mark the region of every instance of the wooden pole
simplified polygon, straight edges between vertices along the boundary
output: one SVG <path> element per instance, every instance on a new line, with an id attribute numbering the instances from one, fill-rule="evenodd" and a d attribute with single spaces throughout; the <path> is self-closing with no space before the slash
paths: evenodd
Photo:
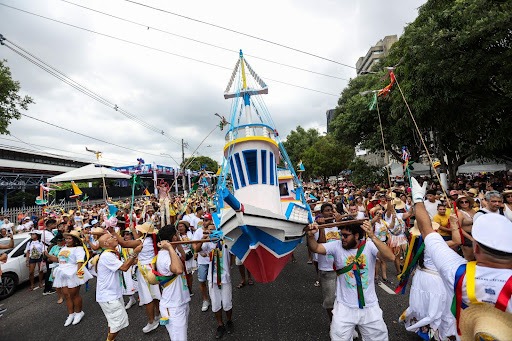
<path id="1" fill-rule="evenodd" d="M 342 221 L 331 223 L 326 224 L 318 225 L 318 229 L 322 229 L 334 227 L 339 227 L 353 225 L 361 225 L 366 221 L 368 221 L 368 219 L 360 219 L 358 220 L 350 220 Z M 306 225 L 305 230 L 307 227 Z"/>

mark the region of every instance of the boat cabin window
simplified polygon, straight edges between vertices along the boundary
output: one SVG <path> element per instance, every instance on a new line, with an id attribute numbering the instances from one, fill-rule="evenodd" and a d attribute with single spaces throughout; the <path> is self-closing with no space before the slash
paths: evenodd
<path id="1" fill-rule="evenodd" d="M 244 159 L 247 171 L 248 178 L 249 184 L 258 184 L 258 169 L 257 154 L 257 150 L 246 150 L 242 152 L 243 154 Z"/>
<path id="2" fill-rule="evenodd" d="M 280 182 L 279 187 L 280 196 L 288 196 L 289 194 L 288 187 L 287 183 L 281 183 Z"/>
<path id="3" fill-rule="evenodd" d="M 265 150 L 261 150 L 261 164 L 262 178 L 262 182 L 263 184 L 267 184 L 267 151 Z"/>

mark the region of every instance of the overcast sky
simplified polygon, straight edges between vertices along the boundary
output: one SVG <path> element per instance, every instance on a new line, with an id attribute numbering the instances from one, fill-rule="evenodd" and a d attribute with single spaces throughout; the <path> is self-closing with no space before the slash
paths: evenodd
<path id="1" fill-rule="evenodd" d="M 222 98 L 238 56 L 237 51 L 241 48 L 252 67 L 269 86 L 269 93 L 264 99 L 282 138 L 298 126 L 326 131 L 325 111 L 336 106 L 339 95 L 349 79 L 355 77 L 355 69 L 288 49 L 266 42 L 122 0 L 97 1 L 23 0 L 0 0 L 4 4 L 93 31 L 152 48 L 146 48 L 0 6 L 0 34 L 92 91 L 154 127 L 162 130 L 171 138 L 166 138 L 85 95 L 19 56 L 4 46 L 0 46 L 0 59 L 7 59 L 13 78 L 21 83 L 22 93 L 30 95 L 34 100 L 26 114 L 63 127 L 125 147 L 141 151 L 136 152 L 83 137 L 25 117 L 13 122 L 9 128 L 12 136 L 0 136 L 0 145 L 12 145 L 95 161 L 94 155 L 86 152 L 85 147 L 103 152 L 103 162 L 112 165 L 136 164 L 139 157 L 148 162 L 176 166 L 175 162 L 161 153 L 170 154 L 176 161 L 181 162 L 181 146 L 179 142 L 183 139 L 189 144 L 184 156 L 189 156 L 218 123 L 215 113 L 229 117 L 231 102 Z M 263 0 L 251 2 L 229 1 L 182 1 L 134 0 L 142 4 L 221 26 L 301 50 L 354 67 L 358 58 L 380 39 L 387 35 L 401 35 L 405 25 L 416 18 L 418 9 L 426 0 L 352 1 L 330 0 Z M 199 146 L 199 153 L 221 161 L 224 133 L 217 129 Z M 78 4 L 146 26 L 141 26 L 78 7 L 70 3 Z M 264 59 L 336 77 L 328 77 L 272 63 Z M 177 35 L 218 46 L 222 49 L 182 38 Z"/>

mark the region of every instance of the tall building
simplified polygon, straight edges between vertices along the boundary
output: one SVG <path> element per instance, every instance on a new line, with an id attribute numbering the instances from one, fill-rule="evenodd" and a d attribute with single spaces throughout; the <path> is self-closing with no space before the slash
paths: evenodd
<path id="1" fill-rule="evenodd" d="M 394 43 L 398 41 L 397 35 L 389 35 L 391 36 L 386 36 L 382 39 L 378 41 L 375 45 L 370 48 L 365 56 L 359 58 L 356 64 L 356 70 L 358 75 L 370 71 L 375 64 L 380 61 L 380 59 L 388 55 L 391 47 Z"/>
<path id="2" fill-rule="evenodd" d="M 328 134 L 330 131 L 331 133 L 331 122 L 334 118 L 335 114 L 335 109 L 331 109 L 326 111 L 327 129 Z"/>

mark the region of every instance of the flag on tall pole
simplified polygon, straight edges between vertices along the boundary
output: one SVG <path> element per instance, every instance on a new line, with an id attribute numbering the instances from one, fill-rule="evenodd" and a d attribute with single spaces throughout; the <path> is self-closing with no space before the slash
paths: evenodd
<path id="1" fill-rule="evenodd" d="M 373 95 L 371 101 L 369 105 L 369 110 L 372 111 L 376 109 L 377 103 L 377 93 L 375 92 L 373 92 Z"/>
<path id="2" fill-rule="evenodd" d="M 396 81 L 395 75 L 394 75 L 393 71 L 391 71 L 389 72 L 390 82 L 387 86 L 380 90 L 379 91 L 377 95 L 378 97 L 383 96 L 387 96 L 390 92 L 393 86 Z"/>

